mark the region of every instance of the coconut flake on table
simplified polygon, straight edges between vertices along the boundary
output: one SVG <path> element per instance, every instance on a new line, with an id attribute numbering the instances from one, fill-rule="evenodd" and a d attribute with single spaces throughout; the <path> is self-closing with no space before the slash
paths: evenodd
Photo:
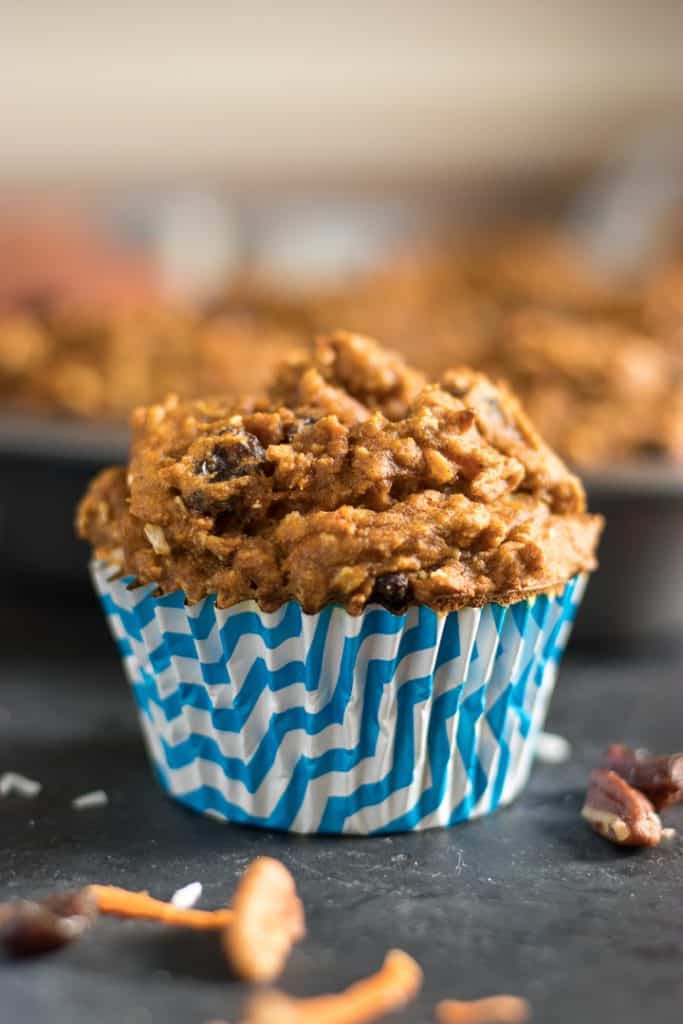
<path id="1" fill-rule="evenodd" d="M 39 795 L 42 789 L 42 784 L 19 773 L 9 771 L 0 775 L 0 797 L 5 797 L 11 794 L 15 794 L 25 798 L 33 798 Z"/>
<path id="2" fill-rule="evenodd" d="M 194 907 L 202 895 L 203 888 L 202 883 L 196 881 L 177 890 L 173 895 L 170 902 L 176 907 L 183 909 L 190 909 Z"/>
<path id="3" fill-rule="evenodd" d="M 72 807 L 77 810 L 83 810 L 106 806 L 109 801 L 107 793 L 103 789 L 98 789 L 80 795 L 72 800 Z"/>
<path id="4" fill-rule="evenodd" d="M 536 755 L 537 759 L 542 762 L 548 764 L 562 764 L 569 760 L 572 750 L 571 745 L 567 739 L 561 735 L 548 732 L 541 732 L 537 738 Z"/>

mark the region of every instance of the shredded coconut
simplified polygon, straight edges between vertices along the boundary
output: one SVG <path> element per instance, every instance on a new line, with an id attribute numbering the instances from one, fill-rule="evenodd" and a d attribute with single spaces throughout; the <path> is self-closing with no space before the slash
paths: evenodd
<path id="1" fill-rule="evenodd" d="M 560 735 L 547 732 L 541 732 L 537 740 L 536 755 L 539 761 L 548 764 L 562 764 L 569 760 L 572 750 L 571 745 L 567 739 Z"/>
<path id="2" fill-rule="evenodd" d="M 178 908 L 187 909 L 193 908 L 201 897 L 203 888 L 200 882 L 196 881 L 177 890 L 171 898 L 171 903 Z"/>
<path id="3" fill-rule="evenodd" d="M 13 772 L 6 772 L 0 776 L 0 797 L 5 797 L 11 794 L 15 794 L 25 798 L 34 798 L 42 791 L 42 784 L 23 775 Z"/>
<path id="4" fill-rule="evenodd" d="M 83 810 L 106 806 L 109 802 L 107 794 L 104 790 L 100 789 L 85 793 L 77 797 L 72 800 L 72 807 L 77 810 Z"/>

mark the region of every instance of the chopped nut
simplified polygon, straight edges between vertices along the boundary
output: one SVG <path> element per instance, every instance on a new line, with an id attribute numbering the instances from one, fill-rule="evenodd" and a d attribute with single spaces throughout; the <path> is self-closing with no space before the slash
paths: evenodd
<path id="1" fill-rule="evenodd" d="M 598 834 L 619 845 L 640 846 L 655 846 L 660 842 L 662 834 L 661 822 L 650 801 L 613 771 L 601 769 L 592 772 L 582 816 Z"/>
<path id="2" fill-rule="evenodd" d="M 441 453 L 437 449 L 424 449 L 424 458 L 427 469 L 432 480 L 437 484 L 445 484 L 450 482 L 456 474 L 456 470 L 452 463 Z"/>
<path id="3" fill-rule="evenodd" d="M 516 996 L 500 995 L 472 1001 L 444 1000 L 438 1004 L 435 1011 L 438 1024 L 522 1024 L 531 1017 L 531 1009 L 527 1000 Z"/>
<path id="4" fill-rule="evenodd" d="M 283 863 L 271 858 L 259 857 L 248 865 L 237 887 L 232 906 L 234 917 L 223 933 L 223 946 L 227 957 L 236 974 L 249 981 L 272 981 L 282 973 L 293 944 L 305 936 L 305 923 L 303 906 L 298 896 L 293 877 Z"/>
<path id="5" fill-rule="evenodd" d="M 110 518 L 110 509 L 109 505 L 106 501 L 102 500 L 97 503 L 96 509 L 98 525 L 102 526 L 107 524 Z"/>
<path id="6" fill-rule="evenodd" d="M 147 523 L 144 527 L 145 534 L 156 554 L 162 555 L 166 555 L 170 553 L 170 549 L 163 530 L 159 525 Z"/>
<path id="7" fill-rule="evenodd" d="M 59 948 L 78 938 L 90 927 L 97 915 L 96 905 L 85 891 L 54 894 L 41 903 L 23 900 L 0 906 L 0 940 L 9 956 L 18 958 L 39 955 Z"/>
<path id="8" fill-rule="evenodd" d="M 112 567 L 120 567 L 123 565 L 125 557 L 124 551 L 122 547 L 114 547 L 108 552 L 106 560 Z"/>
<path id="9" fill-rule="evenodd" d="M 337 1024 L 368 1024 L 389 1013 L 401 1008 L 415 998 L 422 985 L 423 973 L 418 964 L 407 954 L 399 950 L 392 950 L 387 955 L 381 968 L 377 973 L 354 984 L 341 993 L 304 999 L 293 999 L 283 994 L 274 992 L 262 994 L 253 998 L 248 1007 L 247 1024 Z"/>
<path id="10" fill-rule="evenodd" d="M 659 756 L 651 756 L 646 751 L 634 750 L 624 744 L 613 744 L 607 750 L 603 758 L 602 767 L 616 773 L 632 786 L 646 795 L 657 810 L 683 801 L 683 753 Z"/>

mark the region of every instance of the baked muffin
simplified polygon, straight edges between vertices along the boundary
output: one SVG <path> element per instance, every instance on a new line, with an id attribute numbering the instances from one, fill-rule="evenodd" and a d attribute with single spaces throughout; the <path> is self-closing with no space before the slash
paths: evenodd
<path id="1" fill-rule="evenodd" d="M 107 470 L 94 480 L 78 511 L 78 530 L 93 546 L 95 579 L 129 672 L 156 767 L 167 790 L 190 806 L 230 819 L 298 831 L 388 831 L 448 824 L 481 814 L 512 798 L 522 785 L 586 573 L 593 570 L 602 520 L 587 513 L 582 485 L 540 439 L 510 392 L 471 370 L 453 370 L 434 384 L 368 339 L 338 332 L 319 340 L 308 353 L 296 352 L 277 370 L 265 397 L 237 402 L 220 398 L 183 402 L 175 397 L 134 413 L 130 465 Z"/>
<path id="2" fill-rule="evenodd" d="M 674 462 L 683 461 L 683 355 L 650 334 L 601 318 L 586 319 L 567 314 L 528 308 L 509 316 L 502 325 L 498 352 L 487 364 L 510 381 L 542 435 L 573 464 L 585 467 L 606 466 L 657 457 Z"/>
<path id="3" fill-rule="evenodd" d="M 302 339 L 302 334 L 270 317 L 266 311 L 235 308 L 205 315 L 201 310 L 167 303 L 109 308 L 59 305 L 37 313 L 0 313 L 0 392 L 15 406 L 86 419 L 125 421 L 133 407 L 158 401 L 171 391 L 188 398 L 220 390 L 233 394 L 263 388 L 274 364 Z"/>

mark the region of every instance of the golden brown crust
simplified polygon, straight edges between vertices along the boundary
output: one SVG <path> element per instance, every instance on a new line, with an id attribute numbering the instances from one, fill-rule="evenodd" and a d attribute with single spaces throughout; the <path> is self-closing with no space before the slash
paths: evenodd
<path id="1" fill-rule="evenodd" d="M 587 514 L 582 485 L 541 441 L 509 391 L 466 369 L 449 372 L 441 383 L 417 389 L 420 377 L 371 340 L 340 332 L 317 342 L 307 361 L 299 354 L 276 374 L 270 397 L 255 406 L 217 398 L 183 403 L 176 398 L 134 413 L 132 453 L 129 470 L 107 470 L 94 481 L 79 510 L 78 529 L 94 546 L 95 555 L 165 592 L 182 589 L 191 603 L 215 592 L 221 607 L 254 598 L 265 611 L 293 598 L 309 613 L 335 602 L 357 615 L 369 600 L 378 600 L 396 612 L 413 601 L 444 611 L 492 602 L 508 603 L 528 594 L 556 590 L 577 572 L 595 568 L 595 551 L 602 521 Z M 391 408 L 394 420 L 361 399 Z"/>

